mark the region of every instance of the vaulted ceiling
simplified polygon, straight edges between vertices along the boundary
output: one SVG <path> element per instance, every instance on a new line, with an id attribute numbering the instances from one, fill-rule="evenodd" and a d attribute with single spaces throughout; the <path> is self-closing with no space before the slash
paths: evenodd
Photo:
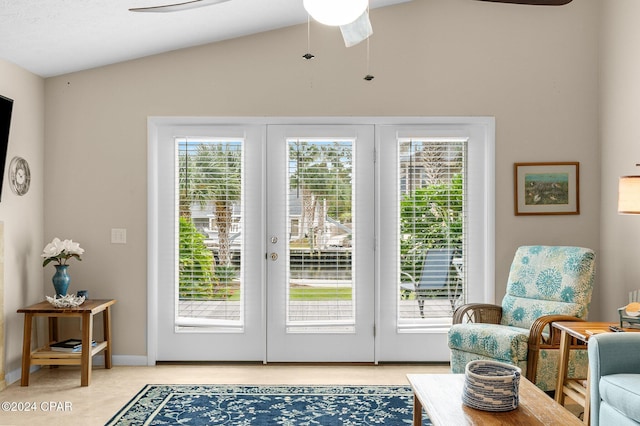
<path id="1" fill-rule="evenodd" d="M 0 0 L 0 57 L 43 77 L 49 77 L 124 61 L 169 51 L 262 32 L 306 22 L 307 14 L 303 8 L 301 0 L 235 0 L 200 8 L 170 13 L 132 13 L 129 8 L 152 6 L 178 2 L 173 0 Z M 370 0 L 370 7 L 374 8 L 406 2 L 411 0 Z"/>

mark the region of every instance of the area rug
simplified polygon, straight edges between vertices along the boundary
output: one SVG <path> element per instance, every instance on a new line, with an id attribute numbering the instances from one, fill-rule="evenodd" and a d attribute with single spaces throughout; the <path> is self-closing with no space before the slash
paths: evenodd
<path id="1" fill-rule="evenodd" d="M 260 426 L 285 425 L 359 426 L 364 425 L 411 425 L 413 416 L 413 395 L 409 386 L 253 386 L 231 385 L 146 385 L 138 394 L 107 422 L 106 426 L 145 425 L 256 425 Z M 428 418 L 423 418 L 423 426 L 432 425 Z"/>

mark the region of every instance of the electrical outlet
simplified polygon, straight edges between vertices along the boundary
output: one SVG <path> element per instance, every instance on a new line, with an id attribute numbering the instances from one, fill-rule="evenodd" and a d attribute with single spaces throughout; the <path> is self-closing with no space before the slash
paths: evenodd
<path id="1" fill-rule="evenodd" d="M 127 240 L 126 232 L 127 234 L 127 229 L 123 228 L 112 228 L 111 231 L 111 243 L 114 244 L 126 244 L 126 238 Z"/>

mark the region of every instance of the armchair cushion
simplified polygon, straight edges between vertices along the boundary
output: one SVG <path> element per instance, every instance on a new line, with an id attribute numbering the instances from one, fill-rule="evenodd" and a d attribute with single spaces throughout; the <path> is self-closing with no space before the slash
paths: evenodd
<path id="1" fill-rule="evenodd" d="M 492 324 L 472 323 L 467 324 L 463 327 L 452 327 L 449 343 L 450 348 L 473 353 L 493 359 L 515 364 L 520 360 L 526 360 L 527 349 L 527 345 L 529 334 L 528 330 L 511 326 L 497 327 Z"/>
<path id="2" fill-rule="evenodd" d="M 640 423 L 640 374 L 612 374 L 614 375 L 603 376 L 600 381 L 599 385 L 601 398 L 605 401 L 607 401 L 609 405 L 633 420 Z"/>
<path id="3" fill-rule="evenodd" d="M 567 315 L 572 317 L 581 318 L 586 317 L 586 305 L 582 305 L 577 303 L 570 303 L 522 298 L 506 295 L 502 301 L 503 310 L 502 325 L 509 325 L 526 329 L 527 333 L 534 321 L 538 318 L 548 314 L 561 315 Z"/>
<path id="4" fill-rule="evenodd" d="M 473 351 L 467 350 L 476 338 L 472 336 L 465 338 L 461 336 L 462 341 L 458 343 L 454 333 L 451 337 L 450 345 L 458 347 L 451 349 L 451 373 L 464 374 L 466 363 L 477 360 L 495 360 L 515 365 L 521 368 L 524 375 L 527 375 L 527 344 L 525 331 L 512 327 L 501 326 L 500 329 L 510 328 L 514 330 L 514 334 L 511 335 L 517 343 L 516 347 L 510 346 L 510 352 L 511 356 L 518 354 L 519 358 L 508 359 L 504 356 L 505 352 L 497 356 L 487 349 L 494 347 L 490 338 L 483 344 L 477 345 Z M 537 366 L 535 384 L 544 391 L 554 390 L 557 380 L 557 372 L 560 352 L 556 349 L 540 349 Z M 568 376 L 572 378 L 586 378 L 588 366 L 587 350 L 571 350 L 569 355 Z M 477 330 L 481 336 L 489 332 L 489 326 L 480 331 L 475 326 L 485 326 L 489 324 L 467 324 L 474 326 L 470 331 Z M 501 336 L 503 347 L 507 346 L 505 339 L 509 338 L 509 334 Z M 523 351 L 526 356 L 521 356 Z M 476 350 L 481 347 L 484 350 Z"/>
<path id="5" fill-rule="evenodd" d="M 510 269 L 506 294 L 502 301 L 503 313 L 501 324 L 529 329 L 535 320 L 543 315 L 556 314 L 570 315 L 579 318 L 586 318 L 592 292 L 595 253 L 590 250 L 576 247 L 525 246 L 517 250 Z"/>

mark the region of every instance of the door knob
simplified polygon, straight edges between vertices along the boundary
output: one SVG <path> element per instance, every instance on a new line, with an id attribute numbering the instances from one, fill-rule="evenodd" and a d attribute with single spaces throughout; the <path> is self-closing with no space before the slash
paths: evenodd
<path id="1" fill-rule="evenodd" d="M 276 261 L 278 258 L 278 257 L 277 253 L 273 252 L 270 256 L 272 261 Z"/>

